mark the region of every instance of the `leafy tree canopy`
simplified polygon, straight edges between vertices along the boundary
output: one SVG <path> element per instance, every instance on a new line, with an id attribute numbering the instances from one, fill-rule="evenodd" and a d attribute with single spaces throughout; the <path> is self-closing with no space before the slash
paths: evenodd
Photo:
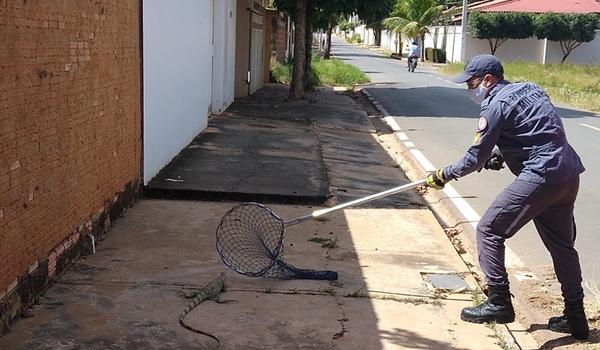
<path id="1" fill-rule="evenodd" d="M 598 15 L 594 14 L 568 14 L 547 13 L 536 16 L 534 23 L 534 33 L 537 38 L 542 39 L 547 39 L 553 41 L 564 41 L 571 40 L 581 42 L 588 42 L 593 40 L 595 36 L 595 31 L 598 27 Z"/>
<path id="2" fill-rule="evenodd" d="M 439 5 L 436 0 L 398 0 L 390 17 L 385 19 L 384 24 L 387 29 L 397 32 L 401 32 L 406 35 L 413 38 L 421 37 L 428 33 L 428 26 L 432 25 L 442 16 L 445 6 Z"/>
<path id="3" fill-rule="evenodd" d="M 367 23 L 372 23 L 380 21 L 389 15 L 395 0 L 373 0 L 369 1 L 357 0 L 311 0 L 310 5 L 314 11 L 312 12 L 315 17 L 324 16 L 335 16 L 339 19 L 353 14 L 357 14 Z M 277 9 L 292 15 L 295 7 L 295 0 L 274 0 L 273 3 Z"/>
<path id="4" fill-rule="evenodd" d="M 472 12 L 469 17 L 469 22 L 471 33 L 475 38 L 484 39 L 524 39 L 533 36 L 533 20 L 531 15 L 524 13 L 492 13 Z"/>
<path id="5" fill-rule="evenodd" d="M 373 27 L 380 28 L 383 20 L 389 16 L 395 4 L 396 0 L 379 0 L 375 1 L 358 1 L 358 5 L 356 8 L 356 12 L 358 15 L 364 22 L 367 27 Z"/>
<path id="6" fill-rule="evenodd" d="M 470 14 L 469 19 L 469 24 L 472 35 L 476 38 L 488 40 L 490 47 L 491 53 L 494 54 L 498 47 L 508 39 L 524 39 L 533 36 L 534 25 L 533 24 L 533 18 L 530 14 L 524 13 L 484 13 L 475 11 Z"/>
<path id="7" fill-rule="evenodd" d="M 564 62 L 571 52 L 583 43 L 592 41 L 595 37 L 595 30 L 599 27 L 600 21 L 599 17 L 596 13 L 584 14 L 568 14 L 546 13 L 537 16 L 534 20 L 534 34 L 539 39 L 546 39 L 560 42 L 561 48 L 563 55 L 562 62 Z"/>
<path id="8" fill-rule="evenodd" d="M 423 43 L 425 36 L 429 31 L 429 26 L 434 24 L 442 17 L 445 6 L 440 4 L 435 0 L 398 0 L 390 17 L 386 18 L 383 23 L 386 28 L 397 33 L 402 33 L 405 37 L 416 38 L 420 38 Z M 424 50 L 422 50 L 422 60 L 424 60 Z"/>

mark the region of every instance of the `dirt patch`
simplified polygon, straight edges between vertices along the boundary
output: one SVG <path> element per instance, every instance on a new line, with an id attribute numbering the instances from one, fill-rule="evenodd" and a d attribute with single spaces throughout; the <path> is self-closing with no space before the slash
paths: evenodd
<path id="1" fill-rule="evenodd" d="M 464 254 L 467 252 L 462 242 L 459 237 L 460 233 L 461 233 L 459 229 L 453 228 L 445 228 L 444 231 L 459 254 Z"/>

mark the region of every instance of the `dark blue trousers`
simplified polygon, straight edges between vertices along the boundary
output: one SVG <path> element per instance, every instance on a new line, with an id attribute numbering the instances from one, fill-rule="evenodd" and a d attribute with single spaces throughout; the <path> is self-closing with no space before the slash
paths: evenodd
<path id="1" fill-rule="evenodd" d="M 524 181 L 517 179 L 498 195 L 481 219 L 477 227 L 477 236 L 478 258 L 480 266 L 485 275 L 489 286 L 505 286 L 509 283 L 504 261 L 505 248 L 504 244 L 505 240 L 511 237 L 529 221 L 533 220 L 541 239 L 551 255 L 556 275 L 561 287 L 564 300 L 573 301 L 582 299 L 583 295 L 581 271 L 578 254 L 574 247 L 576 231 L 573 213 L 575 200 L 578 192 L 579 184 L 579 176 L 565 183 L 553 184 L 538 184 Z"/>

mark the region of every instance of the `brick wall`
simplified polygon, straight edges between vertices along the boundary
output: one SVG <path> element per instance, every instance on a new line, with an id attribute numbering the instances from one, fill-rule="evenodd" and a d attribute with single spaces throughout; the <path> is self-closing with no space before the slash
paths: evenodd
<path id="1" fill-rule="evenodd" d="M 124 206 L 131 193 L 136 193 L 140 179 L 141 148 L 139 0 L 105 0 L 83 1 L 45 0 L 0 0 L 0 301 L 11 294 L 20 281 L 42 269 L 50 280 L 64 262 L 60 255 L 82 244 L 98 226 L 104 226 L 114 212 Z"/>
<path id="2" fill-rule="evenodd" d="M 287 57 L 286 56 L 287 32 L 287 28 L 285 18 L 279 15 L 276 19 L 276 25 L 274 33 L 274 40 L 273 38 L 274 45 L 274 49 L 276 60 L 283 63 Z"/>
<path id="3" fill-rule="evenodd" d="M 283 14 L 275 10 L 267 10 L 265 16 L 264 24 L 265 28 L 265 43 L 269 43 L 266 53 L 267 57 L 273 57 L 278 61 L 283 63 L 286 59 L 285 54 L 287 39 L 287 34 L 286 19 Z"/>

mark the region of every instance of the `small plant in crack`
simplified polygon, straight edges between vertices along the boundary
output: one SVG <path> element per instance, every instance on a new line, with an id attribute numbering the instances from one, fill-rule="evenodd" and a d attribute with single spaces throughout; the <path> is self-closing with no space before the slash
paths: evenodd
<path id="1" fill-rule="evenodd" d="M 332 287 L 327 287 L 329 288 L 324 288 L 320 290 L 320 292 L 328 295 L 335 296 L 336 294 L 336 290 Z"/>
<path id="2" fill-rule="evenodd" d="M 474 306 L 477 306 L 483 302 L 483 297 L 482 299 L 483 293 L 477 288 L 471 290 L 472 297 Z"/>
<path id="3" fill-rule="evenodd" d="M 368 295 L 369 294 L 362 289 L 364 288 L 359 288 L 353 292 L 346 295 L 347 297 L 360 298 L 367 297 Z"/>
<path id="4" fill-rule="evenodd" d="M 314 237 L 307 240 L 321 245 L 322 248 L 332 249 L 338 247 L 337 242 L 338 244 L 338 238 L 330 238 Z"/>

